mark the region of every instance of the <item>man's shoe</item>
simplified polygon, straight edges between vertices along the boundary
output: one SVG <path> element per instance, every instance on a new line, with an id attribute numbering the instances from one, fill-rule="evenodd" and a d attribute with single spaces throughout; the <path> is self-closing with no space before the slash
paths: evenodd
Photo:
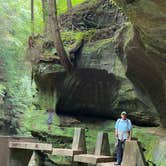
<path id="1" fill-rule="evenodd" d="M 115 162 L 114 165 L 119 166 L 121 165 L 117 162 Z"/>

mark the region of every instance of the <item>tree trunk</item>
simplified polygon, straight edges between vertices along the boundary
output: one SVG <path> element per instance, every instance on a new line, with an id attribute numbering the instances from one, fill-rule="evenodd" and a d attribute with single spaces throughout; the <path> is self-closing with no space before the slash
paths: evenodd
<path id="1" fill-rule="evenodd" d="M 71 11 L 72 9 L 72 1 L 71 0 L 67 0 L 67 7 L 68 11 Z"/>
<path id="2" fill-rule="evenodd" d="M 48 0 L 42 0 L 42 9 L 43 15 L 44 29 L 44 33 L 47 37 L 48 29 Z"/>
<path id="3" fill-rule="evenodd" d="M 31 0 L 31 31 L 33 37 L 34 35 L 34 0 Z"/>
<path id="4" fill-rule="evenodd" d="M 56 50 L 57 50 L 58 55 L 60 58 L 61 63 L 67 71 L 71 71 L 73 67 L 72 63 L 70 61 L 64 48 L 62 40 L 60 34 L 60 32 L 58 24 L 57 13 L 56 0 L 49 0 L 49 17 L 51 25 L 52 34 Z"/>

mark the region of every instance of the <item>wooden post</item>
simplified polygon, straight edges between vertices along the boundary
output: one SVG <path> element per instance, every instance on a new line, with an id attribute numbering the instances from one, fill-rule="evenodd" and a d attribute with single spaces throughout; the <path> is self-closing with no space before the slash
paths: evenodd
<path id="1" fill-rule="evenodd" d="M 108 138 L 108 134 L 106 133 L 101 132 L 99 133 L 98 134 L 98 135 L 96 143 L 95 153 L 93 154 L 79 154 L 74 156 L 74 160 L 75 162 L 86 163 L 95 165 L 99 163 L 113 162 L 114 160 L 115 159 L 111 156 L 110 155 L 110 148 Z"/>
<path id="2" fill-rule="evenodd" d="M 0 137 L 0 164 L 4 166 L 9 166 L 9 159 L 10 151 L 8 147 L 8 141 L 9 137 Z"/>
<path id="3" fill-rule="evenodd" d="M 33 142 L 35 141 L 36 143 L 36 139 L 24 137 L 14 137 L 4 136 L 0 136 L 0 165 L 5 166 L 27 166 L 32 154 L 33 150 L 16 149 L 10 149 L 9 146 L 9 142 L 13 142 L 15 141 L 19 142 L 26 141 Z"/>
<path id="4" fill-rule="evenodd" d="M 95 151 L 95 155 L 103 155 L 110 156 L 110 148 L 108 136 L 108 133 L 99 132 L 98 135 L 96 145 Z"/>
<path id="5" fill-rule="evenodd" d="M 85 134 L 85 129 L 79 128 L 75 128 L 74 136 L 73 138 L 72 149 L 75 150 L 79 150 L 83 151 L 84 154 L 87 153 L 86 145 Z M 87 164 L 82 163 L 74 162 L 74 155 L 72 158 L 72 166 L 87 166 Z"/>
<path id="6" fill-rule="evenodd" d="M 75 150 L 80 150 L 84 152 L 85 153 L 87 153 L 86 145 L 85 136 L 85 129 L 79 128 L 75 128 L 74 137 L 73 138 L 72 149 Z"/>
<path id="7" fill-rule="evenodd" d="M 140 146 L 140 143 L 139 142 L 135 140 L 130 140 L 132 141 L 126 141 L 125 146 L 123 158 L 122 162 L 122 166 L 130 166 L 128 165 L 133 166 L 137 165 L 142 166 L 147 166 L 147 164 L 142 150 Z"/>
<path id="8" fill-rule="evenodd" d="M 28 164 L 30 160 L 33 153 L 33 150 L 16 149 L 11 149 L 10 152 L 10 159 L 9 157 L 10 162 L 10 166 L 28 166 Z"/>

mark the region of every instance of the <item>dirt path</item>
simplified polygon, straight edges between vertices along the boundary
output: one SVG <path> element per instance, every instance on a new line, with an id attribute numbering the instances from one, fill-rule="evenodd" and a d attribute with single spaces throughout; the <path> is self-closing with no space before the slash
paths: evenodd
<path id="1" fill-rule="evenodd" d="M 153 151 L 153 162 L 156 163 L 157 166 L 165 166 L 166 164 L 166 149 L 165 151 L 166 147 L 166 129 L 162 128 L 151 128 L 147 130 L 149 131 L 148 132 L 157 136 L 158 136 L 158 141 Z"/>
<path id="2" fill-rule="evenodd" d="M 150 133 L 158 136 L 164 138 L 162 137 L 166 138 L 166 128 L 158 128 L 160 127 L 156 128 L 155 127 L 153 128 L 149 128 L 148 131 Z"/>

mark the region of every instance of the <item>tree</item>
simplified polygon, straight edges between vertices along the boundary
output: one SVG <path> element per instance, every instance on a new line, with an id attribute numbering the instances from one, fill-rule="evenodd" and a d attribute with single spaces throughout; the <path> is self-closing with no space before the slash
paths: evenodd
<path id="1" fill-rule="evenodd" d="M 34 36 L 34 0 L 31 0 L 31 28 L 32 36 Z"/>
<path id="2" fill-rule="evenodd" d="M 44 24 L 44 34 L 47 35 L 48 35 L 48 30 L 49 32 L 48 27 L 48 0 L 41 0 L 42 4 L 43 20 Z"/>
<path id="3" fill-rule="evenodd" d="M 58 24 L 57 11 L 56 0 L 49 0 L 48 9 L 49 13 L 49 17 L 51 28 L 52 35 L 54 42 L 55 47 L 57 51 L 58 55 L 60 58 L 61 63 L 67 71 L 71 71 L 73 67 L 73 66 L 70 60 L 69 59 L 64 47 L 63 44 L 60 34 L 59 26 Z"/>
<path id="4" fill-rule="evenodd" d="M 72 1 L 71 0 L 67 0 L 67 7 L 68 11 L 71 11 L 72 9 Z"/>

